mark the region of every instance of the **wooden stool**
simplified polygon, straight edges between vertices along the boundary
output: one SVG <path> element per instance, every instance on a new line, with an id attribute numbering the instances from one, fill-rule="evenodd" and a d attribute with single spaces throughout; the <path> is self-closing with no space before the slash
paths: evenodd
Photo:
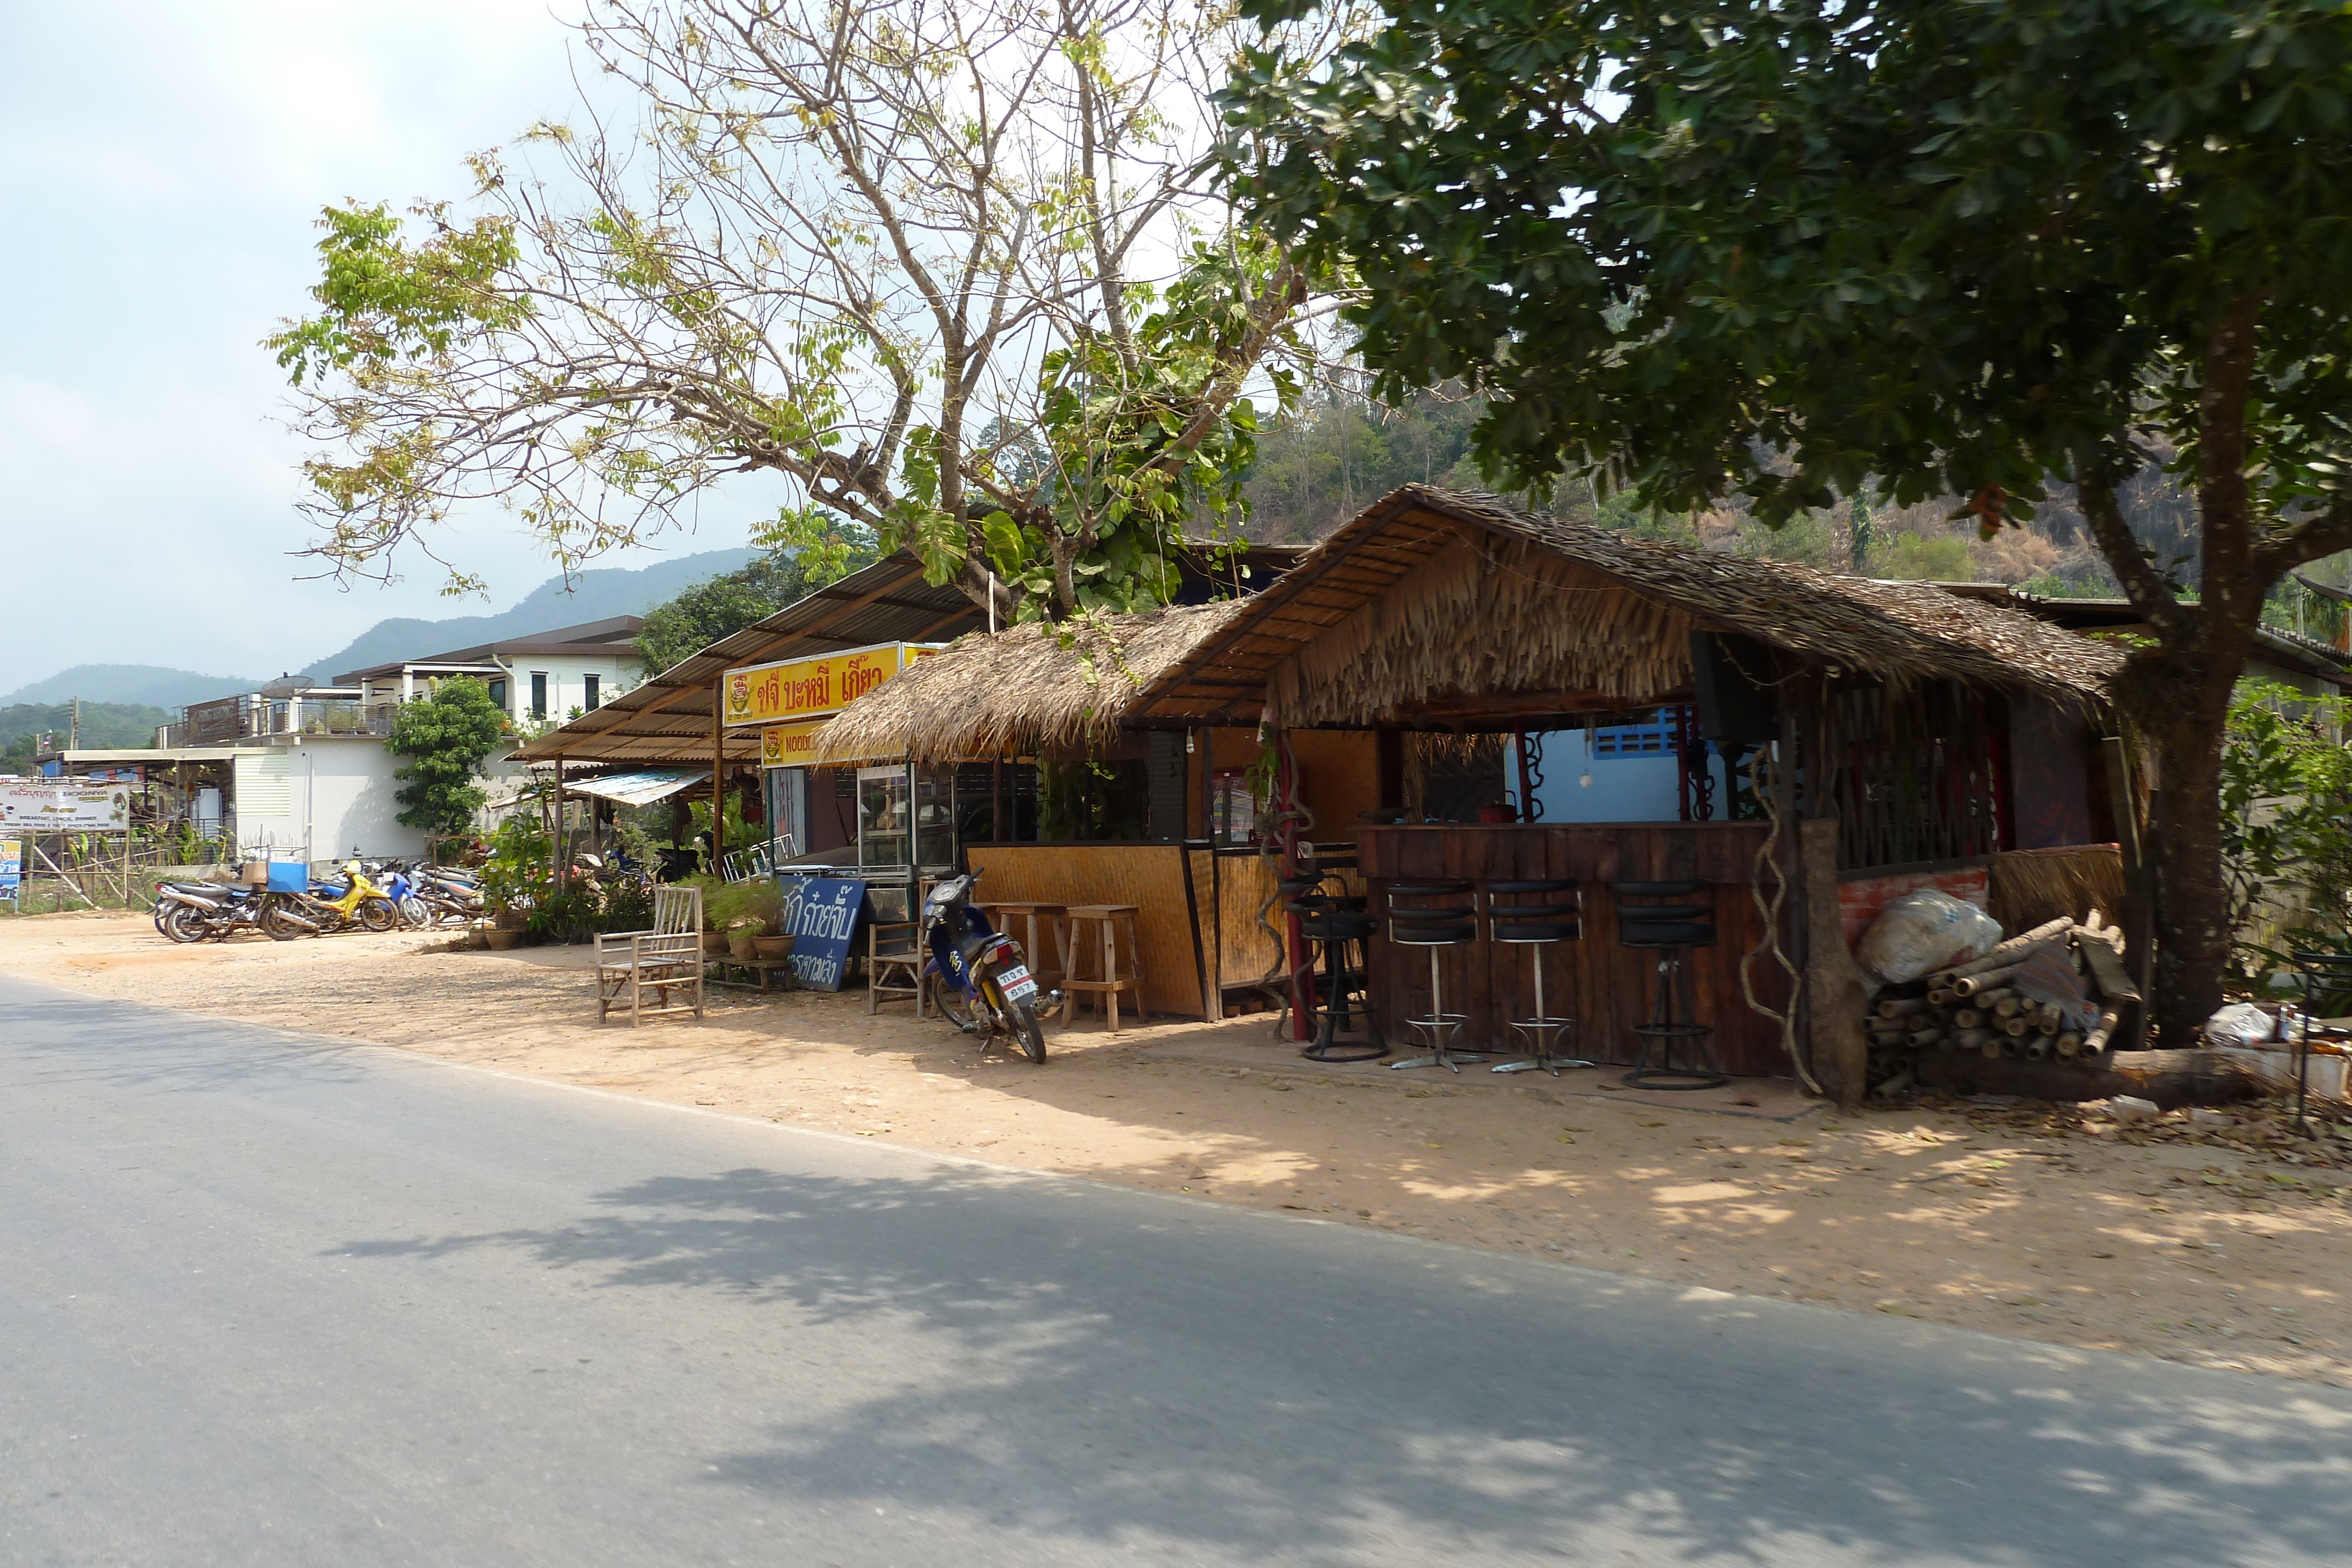
<path id="1" fill-rule="evenodd" d="M 1080 994 L 1095 996 L 1106 1010 L 1109 1033 L 1118 1033 L 1118 994 L 1131 990 L 1139 1019 L 1149 1022 L 1143 998 L 1137 905 L 1069 905 L 1062 942 L 1062 953 L 1066 967 L 1062 986 L 1066 997 L 1060 1015 L 1066 1025 L 1073 1020 Z M 1090 950 L 1098 952 L 1100 974 L 1087 979 L 1080 975 L 1083 958 Z M 1129 971 L 1121 975 L 1118 967 L 1118 934 L 1123 927 L 1130 959 Z M 1096 933 L 1099 932 L 1099 947 L 1096 947 Z"/>
<path id="2" fill-rule="evenodd" d="M 987 912 L 996 930 L 1023 941 L 1023 951 L 1033 977 L 1044 989 L 1057 988 L 1067 974 L 1068 965 L 1063 925 L 1068 913 L 1066 905 L 1050 903 L 1010 902 L 984 902 L 978 906 Z M 1013 929 L 1015 921 L 1024 924 L 1025 937 Z M 1045 943 L 1050 939 L 1054 948 L 1049 955 Z"/>
<path id="3" fill-rule="evenodd" d="M 919 941 L 920 925 L 917 922 L 875 922 L 868 925 L 867 981 L 869 1015 L 875 1014 L 883 1001 L 908 998 L 914 999 L 918 1019 L 927 1016 L 921 971 L 929 956 Z"/>

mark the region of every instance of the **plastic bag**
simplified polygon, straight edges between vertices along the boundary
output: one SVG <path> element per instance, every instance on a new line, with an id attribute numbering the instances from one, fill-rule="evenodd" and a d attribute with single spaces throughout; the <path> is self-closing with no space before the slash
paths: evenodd
<path id="1" fill-rule="evenodd" d="M 1862 967 L 1887 985 L 1906 982 L 1986 954 L 2002 939 L 2000 925 L 1989 914 L 1970 904 L 1933 890 L 1924 889 L 1900 896 L 1884 908 L 1856 946 L 1855 958 Z"/>
<path id="2" fill-rule="evenodd" d="M 2224 1006 L 2210 1018 L 2203 1030 L 2207 1040 L 2213 1044 L 2226 1046 L 2250 1046 L 2271 1040 L 2275 1030 L 2275 1020 L 2261 1008 L 2252 1003 L 2237 1003 Z"/>

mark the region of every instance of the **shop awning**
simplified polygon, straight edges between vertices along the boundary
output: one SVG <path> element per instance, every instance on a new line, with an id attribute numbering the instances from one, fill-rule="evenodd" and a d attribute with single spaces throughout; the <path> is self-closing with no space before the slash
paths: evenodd
<path id="1" fill-rule="evenodd" d="M 595 797 L 626 806 L 639 807 L 655 803 L 709 780 L 711 772 L 708 769 L 666 768 L 608 774 L 583 779 L 565 779 L 565 792 Z"/>

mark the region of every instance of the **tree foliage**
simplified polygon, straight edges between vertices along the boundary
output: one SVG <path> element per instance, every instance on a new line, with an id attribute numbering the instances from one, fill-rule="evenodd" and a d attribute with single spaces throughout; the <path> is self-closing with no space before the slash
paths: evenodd
<path id="1" fill-rule="evenodd" d="M 1251 54 L 1226 96 L 1228 173 L 1244 204 L 1308 263 L 1357 268 L 1363 356 L 1391 390 L 1458 378 L 1490 397 L 1475 442 L 1488 465 L 1530 486 L 1585 473 L 1670 512 L 1741 495 L 1768 523 L 1828 506 L 1875 477 L 1897 503 L 1955 493 L 1988 534 L 2028 517 L 2053 474 L 2068 482 L 2101 553 L 2157 634 L 2126 670 L 2118 694 L 2160 766 L 2158 1015 L 2168 1035 L 2188 1038 L 2217 1001 L 2229 944 L 2218 842 L 2219 742 L 2234 684 L 2270 589 L 2294 565 L 2352 545 L 2352 304 L 2333 260 L 2352 225 L 2352 13 L 2305 0 L 1854 0 L 1423 4 L 1389 0 L 1378 35 L 1328 57 L 1276 44 Z M 2116 494 L 2155 459 L 2194 497 L 2200 549 L 2193 564 L 2148 550 L 2126 524 Z M 1258 15 L 1289 24 L 1309 0 L 1256 0 Z"/>
<path id="2" fill-rule="evenodd" d="M 2234 979 L 2242 989 L 2261 990 L 2273 970 L 2291 965 L 2294 951 L 2352 951 L 2352 751 L 2338 740 L 2352 709 L 2341 697 L 2316 699 L 2276 682 L 2247 681 L 2232 705 L 2223 753 L 2222 816 L 2223 860 L 2231 900 Z"/>
<path id="3" fill-rule="evenodd" d="M 822 559 L 778 548 L 740 568 L 693 585 L 647 612 L 635 643 L 648 674 L 667 670 L 719 640 L 751 625 L 875 559 L 871 540 L 846 538 L 837 551 Z M 806 527 L 823 528 L 822 521 L 806 520 Z"/>
<path id="4" fill-rule="evenodd" d="M 541 124 L 516 148 L 476 160 L 473 203 L 418 206 L 409 225 L 378 204 L 327 211 L 313 313 L 267 341 L 304 395 L 320 554 L 339 570 L 379 571 L 469 503 L 504 502 L 568 564 L 635 541 L 715 482 L 749 472 L 779 476 L 800 500 L 919 551 L 930 574 L 1012 615 L 1150 602 L 1170 591 L 1165 548 L 1180 530 L 1234 517 L 1263 396 L 1286 400 L 1310 278 L 1276 248 L 1234 229 L 1196 177 L 1212 127 L 1204 101 L 1235 44 L 1232 16 L 1165 0 L 1072 0 L 1044 10 L 1012 0 L 899 0 L 845 9 L 805 0 L 593 0 L 580 37 L 604 78 L 635 91 L 637 124 Z M 811 514 L 788 509 L 777 542 L 797 543 Z"/>
<path id="5" fill-rule="evenodd" d="M 481 763 L 508 730 L 507 717 L 480 680 L 458 675 L 441 680 L 429 696 L 402 705 L 394 710 L 387 749 L 409 760 L 394 774 L 400 786 L 394 795 L 402 809 L 396 819 L 404 825 L 429 834 L 459 834 L 467 830 L 488 796 L 473 780 L 482 775 Z"/>

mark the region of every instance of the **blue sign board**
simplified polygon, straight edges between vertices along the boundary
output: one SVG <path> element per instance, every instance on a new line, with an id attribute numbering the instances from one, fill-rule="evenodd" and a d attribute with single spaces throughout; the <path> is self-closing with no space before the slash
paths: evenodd
<path id="1" fill-rule="evenodd" d="M 21 841 L 14 839 L 0 839 L 0 898 L 15 904 L 18 900 L 21 883 Z"/>
<path id="2" fill-rule="evenodd" d="M 806 988 L 839 990 L 864 903 L 866 883 L 861 880 L 780 876 L 777 880 L 782 897 L 783 932 L 796 938 L 789 961 L 795 983 Z"/>

